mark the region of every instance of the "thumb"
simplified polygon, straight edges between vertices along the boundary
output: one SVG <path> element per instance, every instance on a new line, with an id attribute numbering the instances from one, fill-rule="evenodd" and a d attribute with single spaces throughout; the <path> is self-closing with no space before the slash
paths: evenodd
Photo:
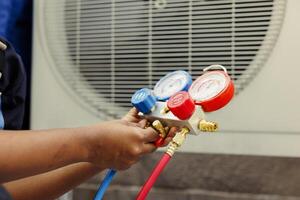
<path id="1" fill-rule="evenodd" d="M 138 114 L 138 110 L 134 107 L 132 108 L 131 108 L 129 112 L 123 117 L 123 120 L 130 122 L 135 122 L 135 123 L 139 121 L 140 120 Z"/>

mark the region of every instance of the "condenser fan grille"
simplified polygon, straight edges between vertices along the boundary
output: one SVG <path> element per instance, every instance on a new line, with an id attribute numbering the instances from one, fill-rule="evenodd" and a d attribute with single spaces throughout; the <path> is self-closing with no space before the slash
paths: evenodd
<path id="1" fill-rule="evenodd" d="M 202 74 L 203 67 L 213 64 L 221 64 L 226 66 L 235 83 L 237 93 L 241 91 L 253 77 L 266 60 L 275 43 L 280 30 L 285 10 L 285 0 L 144 0 L 46 0 L 43 9 L 45 18 L 43 24 L 46 36 L 45 45 L 49 52 L 56 70 L 74 93 L 80 97 L 81 101 L 96 113 L 105 113 L 112 117 L 122 115 L 130 106 L 130 99 L 135 90 L 144 87 L 152 88 L 158 79 L 167 73 L 176 70 L 188 70 L 195 78 Z"/>

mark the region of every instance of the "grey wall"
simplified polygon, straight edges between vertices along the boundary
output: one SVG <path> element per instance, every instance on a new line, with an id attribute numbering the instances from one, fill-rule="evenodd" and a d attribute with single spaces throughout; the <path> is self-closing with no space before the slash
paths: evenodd
<path id="1" fill-rule="evenodd" d="M 300 200 L 300 158 L 294 158 L 267 157 L 249 156 L 216 155 L 181 153 L 177 152 L 153 188 L 147 200 L 199 200 L 259 200 L 263 199 L 278 200 Z M 156 162 L 160 159 L 161 153 L 156 153 L 147 157 L 127 171 L 118 173 L 106 194 L 105 199 L 114 200 L 120 199 L 125 200 L 133 200 L 138 192 L 141 186 L 149 175 Z M 75 200 L 84 199 L 92 199 L 95 192 L 101 181 L 101 176 L 99 175 L 75 190 Z"/>

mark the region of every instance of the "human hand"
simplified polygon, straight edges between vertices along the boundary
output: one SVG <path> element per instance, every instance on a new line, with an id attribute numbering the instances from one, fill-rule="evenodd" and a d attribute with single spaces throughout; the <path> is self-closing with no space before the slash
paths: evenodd
<path id="1" fill-rule="evenodd" d="M 147 122 L 147 120 L 145 119 L 141 119 L 136 108 L 133 108 L 121 119 L 131 123 L 136 123 L 134 124 L 140 127 L 143 128 L 146 126 Z M 171 141 L 175 134 L 178 129 L 177 127 L 171 127 L 168 132 L 167 136 L 164 141 L 164 142 L 161 147 L 167 146 Z"/>
<path id="2" fill-rule="evenodd" d="M 90 127 L 91 133 L 87 135 L 88 139 L 88 160 L 94 164 L 103 167 L 107 168 L 111 168 L 119 170 L 127 169 L 128 168 L 139 160 L 141 156 L 153 152 L 156 148 L 153 143 L 158 137 L 158 135 L 155 130 L 150 127 L 146 129 L 142 128 L 142 124 L 147 122 L 141 120 L 134 122 L 124 119 L 120 120 L 104 122 Z"/>

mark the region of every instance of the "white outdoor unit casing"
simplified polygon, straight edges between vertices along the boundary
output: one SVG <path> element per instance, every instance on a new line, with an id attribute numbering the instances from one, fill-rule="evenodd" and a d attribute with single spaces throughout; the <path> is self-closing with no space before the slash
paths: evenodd
<path id="1" fill-rule="evenodd" d="M 300 156 L 300 150 L 300 77 L 300 22 L 300 0 L 272 0 L 268 1 L 256 0 L 224 0 L 214 1 L 188 0 L 184 1 L 174 0 L 145 1 L 140 0 L 85 1 L 81 0 L 35 1 L 34 26 L 34 39 L 31 124 L 32 129 L 79 126 L 94 123 L 123 114 L 129 107 L 130 95 L 137 89 L 144 86 L 153 86 L 157 80 L 169 71 L 183 69 L 192 72 L 194 78 L 201 74 L 203 67 L 213 64 L 222 64 L 227 67 L 236 84 L 237 93 L 232 102 L 222 110 L 207 115 L 208 120 L 218 121 L 221 129 L 219 133 L 190 136 L 181 150 L 191 152 L 286 156 Z M 265 28 L 266 30 L 255 39 L 255 34 Z M 252 18 L 258 14 L 260 18 Z M 216 18 L 221 13 L 220 17 Z"/>

